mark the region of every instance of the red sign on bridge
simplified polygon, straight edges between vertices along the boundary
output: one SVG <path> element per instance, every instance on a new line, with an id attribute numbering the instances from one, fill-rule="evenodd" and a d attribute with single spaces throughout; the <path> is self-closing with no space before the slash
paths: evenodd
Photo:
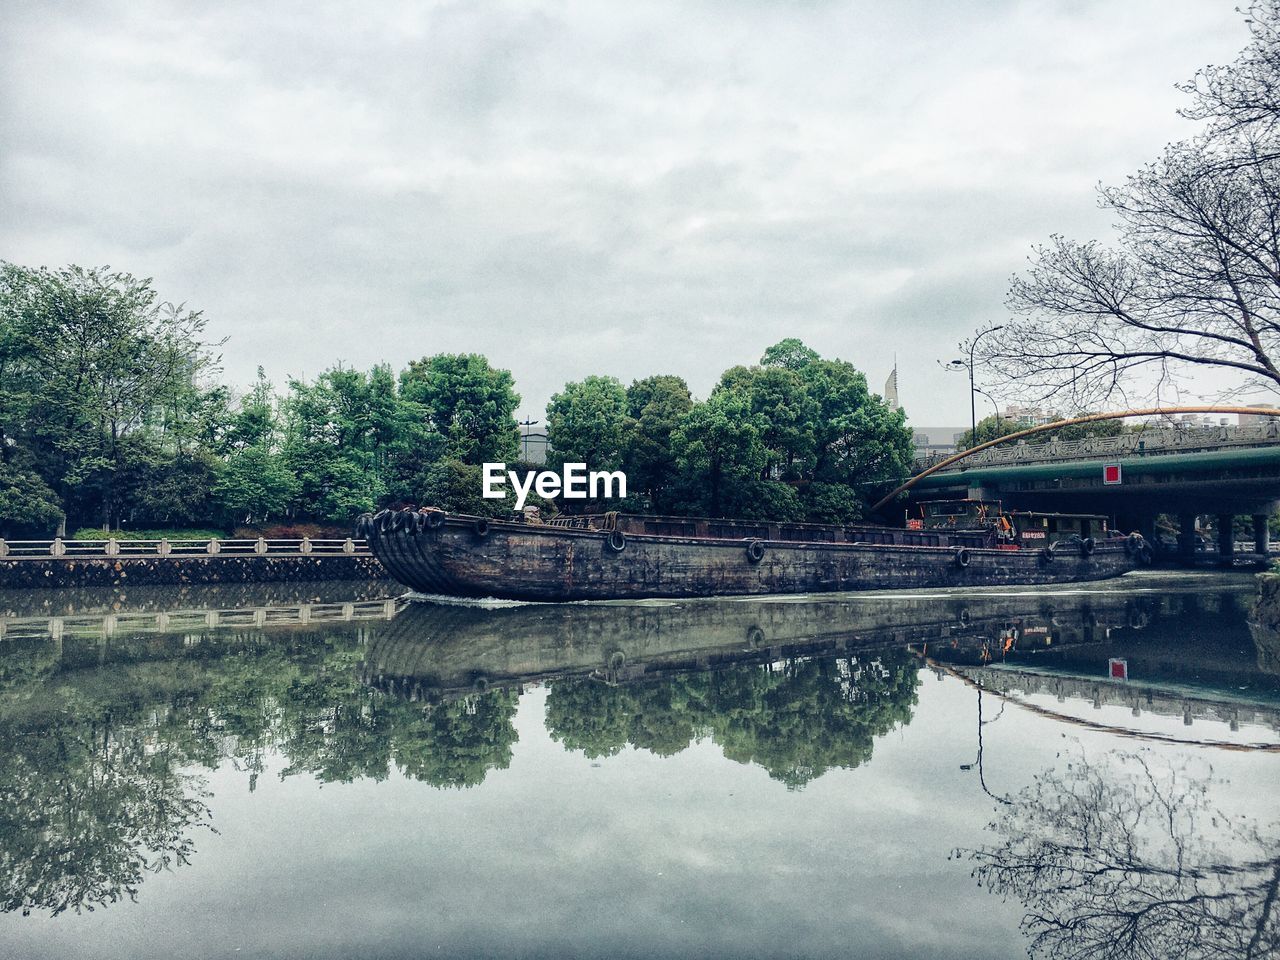
<path id="1" fill-rule="evenodd" d="M 1107 485 L 1117 485 L 1122 483 L 1122 472 L 1120 464 L 1105 464 L 1103 468 L 1103 483 Z"/>

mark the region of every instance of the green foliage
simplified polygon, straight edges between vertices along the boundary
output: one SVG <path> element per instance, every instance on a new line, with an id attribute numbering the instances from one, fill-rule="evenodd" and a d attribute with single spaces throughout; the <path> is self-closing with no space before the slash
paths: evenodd
<path id="1" fill-rule="evenodd" d="M 780 367 L 792 370 L 799 370 L 812 362 L 820 360 L 820 355 L 796 338 L 786 338 L 766 350 L 760 361 L 761 366 L 768 367 Z"/>
<path id="2" fill-rule="evenodd" d="M 737 392 L 721 391 L 705 402 L 696 404 L 684 418 L 672 436 L 672 446 L 680 476 L 680 492 L 686 512 L 723 516 L 739 505 L 734 491 L 758 479 L 766 466 L 770 455 L 761 438 L 767 425 L 762 417 L 751 414 L 750 399 Z"/>
<path id="3" fill-rule="evenodd" d="M 421 505 L 441 507 L 446 510 L 480 516 L 502 517 L 511 515 L 515 500 L 508 484 L 506 488 L 507 496 L 503 499 L 483 499 L 483 468 L 451 459 L 435 462 L 426 472 L 421 490 Z M 527 503 L 534 505 L 532 496 Z"/>
<path id="4" fill-rule="evenodd" d="M 214 368 L 201 314 L 163 303 L 148 281 L 104 269 L 33 270 L 7 264 L 0 267 L 0 534 L 47 536 L 64 520 L 73 528 L 166 528 L 314 523 L 346 526 L 360 513 L 398 504 L 433 504 L 451 511 L 504 517 L 515 499 L 483 500 L 481 463 L 518 461 L 519 441 L 513 376 L 476 354 L 440 354 L 413 361 L 398 374 L 384 364 L 367 372 L 335 367 L 310 380 L 293 379 L 279 396 L 262 373 L 244 396 L 202 380 Z M 587 507 L 788 520 L 847 520 L 859 516 L 867 495 L 906 475 L 913 450 L 903 416 L 868 393 L 864 376 L 844 361 L 825 360 L 796 339 L 770 346 L 758 366 L 730 368 L 705 402 L 695 403 L 684 380 L 667 374 L 636 380 L 628 389 L 611 376 L 588 376 L 553 395 L 547 414 L 551 466 L 580 461 L 593 470 L 626 470 L 630 497 Z M 529 499 L 553 514 L 556 505 Z"/>
<path id="5" fill-rule="evenodd" d="M 213 358 L 201 337 L 205 322 L 199 313 L 162 302 L 148 280 L 102 268 L 29 269 L 6 263 L 0 270 L 0 454 L 7 461 L 24 456 L 61 500 L 70 519 L 114 522 L 132 501 L 159 451 L 185 449 L 191 441 L 187 428 L 199 404 L 199 377 L 212 368 Z"/>
<path id="6" fill-rule="evenodd" d="M 519 431 L 514 416 L 520 397 L 515 393 L 513 377 L 509 371 L 492 369 L 485 357 L 475 354 L 457 355 L 441 354 L 413 362 L 400 374 L 401 394 L 406 401 L 418 405 L 426 428 L 444 440 L 444 457 L 471 464 L 516 461 L 519 449 Z"/>
<path id="7" fill-rule="evenodd" d="M 568 462 L 585 462 L 590 470 L 614 470 L 621 466 L 623 458 L 623 444 L 627 413 L 627 396 L 620 382 L 613 377 L 589 376 L 582 381 L 568 383 L 561 392 L 553 395 L 548 407 L 547 432 L 553 462 L 558 465 Z"/>
<path id="8" fill-rule="evenodd" d="M 63 516 L 58 498 L 37 472 L 18 463 L 0 460 L 0 535 L 16 540 L 18 535 L 29 534 L 38 539 L 51 533 Z"/>
<path id="9" fill-rule="evenodd" d="M 966 431 L 958 438 L 957 445 L 959 449 L 968 449 L 972 447 L 1013 433 L 1026 428 L 1027 424 L 1007 418 L 997 417 L 993 415 L 978 421 L 975 429 Z"/>
<path id="10" fill-rule="evenodd" d="M 216 499 L 237 522 L 260 523 L 282 515 L 300 491 L 300 483 L 289 467 L 283 456 L 263 446 L 251 446 L 232 453 L 228 458 L 221 476 L 212 491 Z"/>
<path id="11" fill-rule="evenodd" d="M 689 389 L 683 378 L 667 375 L 660 375 L 633 382 L 626 392 L 627 416 L 625 431 L 625 466 L 630 492 L 646 497 L 655 510 L 662 512 L 670 507 L 667 495 L 676 476 L 677 467 L 673 436 L 683 417 L 687 415 L 693 404 Z"/>
<path id="12" fill-rule="evenodd" d="M 874 739 L 909 721 L 916 698 L 918 663 L 907 651 L 893 650 L 870 657 L 793 660 L 780 665 L 747 665 L 625 686 L 609 686 L 590 681 L 564 680 L 553 684 L 547 700 L 547 726 L 554 740 L 593 759 L 615 755 L 629 745 L 663 756 L 674 755 L 702 737 L 712 737 L 730 760 L 761 765 L 773 778 L 796 790 L 832 768 L 852 769 L 870 760 Z"/>
<path id="13" fill-rule="evenodd" d="M 1029 443 L 1041 443 L 1053 440 L 1074 441 L 1094 437 L 1109 437 L 1121 435 L 1126 428 L 1121 420 L 1105 420 L 1082 424 L 1074 424 L 1034 434 L 1025 439 Z M 1024 419 L 990 416 L 978 422 L 976 431 L 965 431 L 958 440 L 958 449 L 965 449 L 1030 428 L 1034 424 Z M 1086 412 L 1077 416 L 1088 416 Z"/>
<path id="14" fill-rule="evenodd" d="M 862 519 L 865 499 L 853 488 L 845 485 L 814 482 L 806 487 L 804 493 L 804 509 L 807 519 L 813 522 L 828 523 L 844 523 Z"/>
<path id="15" fill-rule="evenodd" d="M 165 539 L 176 540 L 185 539 L 198 540 L 227 538 L 226 530 L 203 528 L 162 528 L 117 530 L 105 533 L 101 528 L 80 528 L 71 535 L 70 539 L 81 541 L 103 541 L 108 539 L 127 540 L 154 540 Z"/>
<path id="16" fill-rule="evenodd" d="M 664 504 L 674 512 L 787 520 L 842 521 L 860 517 L 869 494 L 909 474 L 915 448 L 904 415 L 868 392 L 865 377 L 845 361 L 823 360 L 798 341 L 784 341 L 765 353 L 766 366 L 730 368 L 707 400 L 686 413 L 671 434 L 676 469 Z"/>

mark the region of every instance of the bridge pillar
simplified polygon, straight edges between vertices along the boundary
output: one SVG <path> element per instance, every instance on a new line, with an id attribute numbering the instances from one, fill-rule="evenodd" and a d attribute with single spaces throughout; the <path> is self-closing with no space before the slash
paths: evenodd
<path id="1" fill-rule="evenodd" d="M 1192 514 L 1179 514 L 1178 552 L 1180 559 L 1189 563 L 1194 561 L 1196 544 L 1195 535 L 1195 524 L 1196 516 Z"/>
<path id="2" fill-rule="evenodd" d="M 1233 514 L 1218 514 L 1217 518 L 1218 534 L 1218 548 L 1220 558 L 1226 559 L 1234 554 Z"/>
<path id="3" fill-rule="evenodd" d="M 1252 518 L 1255 548 L 1255 552 L 1265 555 L 1269 552 L 1269 516 L 1265 514 L 1254 514 Z"/>

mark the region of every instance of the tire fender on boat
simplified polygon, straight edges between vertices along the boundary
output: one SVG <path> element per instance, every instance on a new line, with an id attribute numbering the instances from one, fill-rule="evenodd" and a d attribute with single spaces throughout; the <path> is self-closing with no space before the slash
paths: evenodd
<path id="1" fill-rule="evenodd" d="M 443 526 L 446 518 L 445 511 L 438 509 L 429 509 L 425 515 L 425 524 L 427 528 L 433 530 L 438 529 Z"/>
<path id="2" fill-rule="evenodd" d="M 616 552 L 620 552 L 624 550 L 626 546 L 626 537 L 624 531 L 617 529 L 613 529 L 606 538 L 606 543 L 610 550 Z"/>
<path id="3" fill-rule="evenodd" d="M 764 557 L 766 550 L 764 542 L 760 540 L 756 539 L 749 542 L 746 549 L 747 560 L 752 563 L 759 563 Z"/>
<path id="4" fill-rule="evenodd" d="M 473 531 L 476 536 L 480 538 L 487 537 L 490 531 L 490 521 L 486 518 L 482 517 L 476 519 L 473 524 Z"/>
<path id="5" fill-rule="evenodd" d="M 1091 556 L 1094 552 L 1096 548 L 1096 541 L 1090 537 L 1082 540 L 1080 544 L 1081 555 L 1085 557 Z"/>
<path id="6" fill-rule="evenodd" d="M 1041 562 L 1047 564 L 1052 562 L 1054 558 L 1054 552 L 1049 546 L 1041 549 L 1040 554 L 1039 554 Z"/>
<path id="7" fill-rule="evenodd" d="M 971 561 L 971 555 L 969 549 L 965 547 L 958 547 L 954 553 L 954 561 L 957 566 L 961 568 L 967 567 Z"/>
<path id="8" fill-rule="evenodd" d="M 414 522 L 414 511 L 407 509 L 395 512 L 391 524 L 392 531 L 399 531 L 411 528 Z"/>

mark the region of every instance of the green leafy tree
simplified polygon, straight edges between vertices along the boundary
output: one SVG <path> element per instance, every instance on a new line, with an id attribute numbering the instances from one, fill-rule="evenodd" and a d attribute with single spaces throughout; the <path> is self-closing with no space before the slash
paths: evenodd
<path id="1" fill-rule="evenodd" d="M 661 511 L 670 508 L 668 493 L 677 473 L 673 436 L 683 417 L 687 415 L 693 404 L 689 389 L 683 378 L 667 375 L 658 375 L 633 382 L 626 392 L 627 419 L 624 431 L 624 461 L 630 491 L 643 495 L 654 509 Z"/>
<path id="2" fill-rule="evenodd" d="M 200 393 L 199 380 L 215 364 L 209 345 L 201 340 L 205 324 L 201 313 L 163 302 L 148 280 L 103 268 L 29 269 L 8 263 L 0 267 L 0 418 L 0 456 L 7 460 L 25 453 L 46 484 L 56 492 L 72 522 L 116 523 L 133 492 L 128 485 L 139 459 L 150 458 L 159 444 L 174 443 Z"/>
<path id="3" fill-rule="evenodd" d="M 626 391 L 615 377 L 589 376 L 582 381 L 567 383 L 562 391 L 553 395 L 547 410 L 547 438 L 555 463 L 580 462 L 595 470 L 612 470 L 621 467 L 627 411 Z"/>
<path id="4" fill-rule="evenodd" d="M 64 517 L 57 496 L 36 471 L 16 460 L 0 461 L 0 535 L 12 539 L 17 535 L 26 533 L 48 535 Z"/>
<path id="5" fill-rule="evenodd" d="M 713 672 L 683 675 L 623 686 L 609 686 L 587 680 L 566 680 L 553 683 L 547 702 L 547 726 L 552 738 L 592 759 L 613 756 L 629 745 L 663 756 L 675 755 L 700 738 L 711 737 L 730 760 L 762 766 L 771 777 L 796 790 L 834 768 L 852 769 L 870 760 L 875 738 L 910 721 L 918 683 L 918 662 L 906 651 L 892 650 L 868 656 L 793 660 L 771 665 L 743 665 Z"/>
<path id="6" fill-rule="evenodd" d="M 681 493 L 686 511 L 724 517 L 740 505 L 739 490 L 758 480 L 768 461 L 769 453 L 762 439 L 766 425 L 761 417 L 752 414 L 749 399 L 739 393 L 725 391 L 693 406 L 671 438 L 680 477 Z"/>
<path id="7" fill-rule="evenodd" d="M 787 338 L 768 348 L 763 355 L 760 362 L 763 367 L 778 367 L 795 371 L 801 370 L 810 363 L 820 359 L 820 355 L 797 338 Z"/>
<path id="8" fill-rule="evenodd" d="M 260 368 L 254 388 L 243 399 L 227 433 L 227 444 L 230 450 L 213 492 L 215 500 L 234 521 L 240 523 L 259 523 L 283 516 L 299 493 L 300 484 L 280 450 L 281 431 L 271 386 Z"/>
<path id="9" fill-rule="evenodd" d="M 443 440 L 443 456 L 465 464 L 515 461 L 519 451 L 519 433 L 514 414 L 520 401 L 510 371 L 493 369 L 483 356 L 475 354 L 458 355 L 441 354 L 413 362 L 400 374 L 401 395 L 420 409 L 424 426 Z"/>

